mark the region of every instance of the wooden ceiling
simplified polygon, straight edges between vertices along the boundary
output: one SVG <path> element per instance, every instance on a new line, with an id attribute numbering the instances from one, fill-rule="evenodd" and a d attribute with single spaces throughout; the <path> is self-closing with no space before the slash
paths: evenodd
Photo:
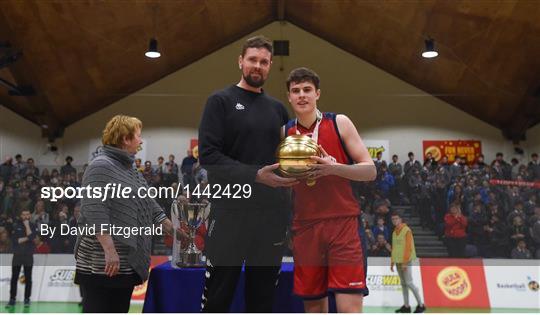
<path id="1" fill-rule="evenodd" d="M 466 1 L 424 0 L 420 1 L 270 0 L 222 0 L 88 1 L 37 1 L 1 0 L 0 11 L 0 78 L 19 87 L 31 86 L 36 92 L 30 96 L 13 96 L 0 84 L 0 103 L 39 125 L 47 125 L 43 135 L 52 138 L 59 137 L 66 126 L 142 88 L 275 20 L 286 20 L 466 112 L 502 130 L 507 138 L 515 140 L 522 139 L 527 129 L 540 121 L 540 1 L 490 1 L 477 0 Z M 158 61 L 140 57 L 157 29 L 160 49 L 167 52 Z M 431 60 L 418 57 L 428 36 L 435 39 L 439 57 Z M 6 62 L 6 56 L 20 50 L 23 54 L 13 63 Z M 11 48 L 1 48 L 4 41 L 11 43 Z"/>

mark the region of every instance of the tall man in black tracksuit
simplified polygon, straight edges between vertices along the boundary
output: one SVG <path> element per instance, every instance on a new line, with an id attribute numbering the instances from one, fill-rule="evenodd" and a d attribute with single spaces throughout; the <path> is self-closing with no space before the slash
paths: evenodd
<path id="1" fill-rule="evenodd" d="M 251 197 L 242 199 L 229 198 L 224 195 L 219 199 L 213 199 L 206 245 L 207 264 L 205 288 L 202 300 L 202 311 L 207 312 L 228 312 L 232 301 L 243 263 L 245 263 L 245 300 L 247 312 L 271 312 L 274 292 L 280 268 L 289 213 L 289 202 L 283 188 L 297 184 L 297 180 L 280 177 L 273 172 L 277 168 L 275 152 L 280 140 L 281 128 L 288 120 L 288 114 L 283 104 L 267 95 L 261 88 L 268 76 L 272 59 L 272 43 L 262 35 L 246 40 L 238 61 L 242 76 L 240 82 L 215 93 L 208 98 L 199 129 L 200 164 L 207 170 L 210 186 L 220 185 L 223 191 L 228 186 L 234 194 L 233 184 L 250 185 L 252 189 Z"/>
<path id="2" fill-rule="evenodd" d="M 12 273 L 10 287 L 10 299 L 7 306 L 14 306 L 17 293 L 17 283 L 21 269 L 24 265 L 25 286 L 24 301 L 24 306 L 29 306 L 32 287 L 32 273 L 33 261 L 34 245 L 33 240 L 36 235 L 36 229 L 34 224 L 30 223 L 31 215 L 29 210 L 22 210 L 18 221 L 14 225 L 12 233 L 13 254 L 12 267 Z"/>

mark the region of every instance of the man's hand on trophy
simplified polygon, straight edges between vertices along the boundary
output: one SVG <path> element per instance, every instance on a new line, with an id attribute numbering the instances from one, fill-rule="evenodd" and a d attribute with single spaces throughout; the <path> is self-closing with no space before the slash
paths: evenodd
<path id="1" fill-rule="evenodd" d="M 333 171 L 338 164 L 335 158 L 327 153 L 321 145 L 318 146 L 321 151 L 321 156 L 311 156 L 311 159 L 318 163 L 310 165 L 311 171 L 310 169 L 308 178 L 312 179 L 316 179 L 325 176 L 329 175 L 333 175 Z"/>
<path id="2" fill-rule="evenodd" d="M 255 182 L 263 184 L 272 187 L 290 187 L 295 185 L 299 183 L 298 179 L 293 178 L 289 178 L 281 177 L 275 174 L 274 171 L 279 167 L 279 163 L 276 164 L 265 166 L 258 170 L 256 177 Z"/>

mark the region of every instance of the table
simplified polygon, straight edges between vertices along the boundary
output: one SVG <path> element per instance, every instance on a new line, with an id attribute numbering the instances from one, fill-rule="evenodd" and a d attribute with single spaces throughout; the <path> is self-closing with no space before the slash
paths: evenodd
<path id="1" fill-rule="evenodd" d="M 201 307 L 201 298 L 204 286 L 204 277 L 205 269 L 201 268 L 184 268 L 180 269 L 172 268 L 169 261 L 152 269 L 149 278 L 143 311 L 156 313 L 165 312 L 199 312 Z M 276 292 L 273 308 L 273 312 L 278 312 L 299 313 L 304 312 L 302 300 L 298 297 L 293 295 L 292 291 L 293 283 L 293 263 L 283 262 L 279 282 Z M 245 312 L 244 297 L 244 272 L 242 271 L 241 275 L 230 310 L 232 312 Z M 335 302 L 330 298 L 330 308 L 335 310 Z"/>

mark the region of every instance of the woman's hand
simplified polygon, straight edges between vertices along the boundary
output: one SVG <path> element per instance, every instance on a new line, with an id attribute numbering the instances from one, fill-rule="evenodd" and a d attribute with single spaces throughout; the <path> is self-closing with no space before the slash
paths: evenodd
<path id="1" fill-rule="evenodd" d="M 115 248 L 110 249 L 104 250 L 105 256 L 105 272 L 107 276 L 111 277 L 116 276 L 118 272 L 120 267 L 120 260 Z"/>

